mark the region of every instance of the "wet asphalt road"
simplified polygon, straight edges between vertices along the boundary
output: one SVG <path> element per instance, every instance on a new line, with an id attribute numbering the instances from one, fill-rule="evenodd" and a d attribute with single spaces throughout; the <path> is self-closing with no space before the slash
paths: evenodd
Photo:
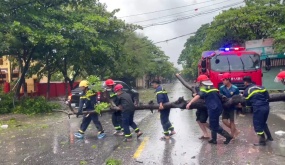
<path id="1" fill-rule="evenodd" d="M 255 147 L 251 144 L 257 140 L 252 125 L 252 117 L 250 113 L 243 117 L 236 117 L 237 128 L 241 130 L 239 137 L 228 145 L 223 144 L 223 138 L 218 135 L 218 145 L 212 145 L 205 141 L 198 139 L 201 135 L 201 133 L 196 122 L 195 110 L 187 111 L 189 110 L 172 109 L 170 119 L 174 126 L 177 133 L 170 141 L 160 141 L 159 138 L 163 136 L 158 111 L 151 115 L 150 111 L 138 111 L 135 115 L 135 120 L 144 134 L 140 139 L 129 143 L 122 142 L 123 137 L 113 136 L 113 131 L 109 114 L 103 115 L 100 119 L 106 131 L 107 135 L 104 139 L 98 140 L 96 136 L 96 130 L 92 123 L 86 132 L 85 139 L 79 140 L 74 138 L 73 133 L 76 133 L 82 119 L 73 117 L 69 119 L 63 114 L 56 114 L 45 118 L 42 122 L 38 120 L 31 121 L 31 126 L 26 128 L 18 128 L 15 130 L 0 131 L 0 164 L 30 164 L 34 165 L 55 164 L 65 164 L 69 165 L 78 164 L 93 164 L 98 165 L 105 164 L 106 160 L 110 158 L 121 160 L 124 165 L 142 164 L 149 165 L 185 165 L 200 164 L 204 165 L 215 164 L 273 164 L 284 164 L 285 160 L 285 147 L 281 146 L 282 139 L 274 134 L 275 131 L 281 130 L 285 131 L 285 119 L 284 102 L 271 104 L 271 112 L 268 123 L 275 141 L 271 142 L 265 147 Z M 169 93 L 170 100 L 173 101 L 182 96 L 189 98 L 190 92 L 178 82 L 174 84 L 169 84 L 165 86 Z"/>

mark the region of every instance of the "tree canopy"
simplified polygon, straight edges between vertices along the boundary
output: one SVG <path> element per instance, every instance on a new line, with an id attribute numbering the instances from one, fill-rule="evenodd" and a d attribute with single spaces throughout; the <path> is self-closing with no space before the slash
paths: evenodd
<path id="1" fill-rule="evenodd" d="M 223 12 L 215 17 L 213 21 L 209 24 L 202 25 L 197 31 L 195 35 L 190 37 L 185 44 L 184 47 L 177 62 L 183 65 L 183 73 L 190 77 L 196 76 L 197 70 L 197 65 L 203 51 L 220 49 L 220 47 L 242 45 L 248 40 L 271 38 L 275 38 L 275 51 L 280 52 L 285 52 L 285 25 L 284 27 L 285 6 L 277 0 L 247 0 L 244 7 L 233 8 Z"/>
<path id="2" fill-rule="evenodd" d="M 0 2 L 0 17 L 1 21 L 0 26 L 0 56 L 9 55 L 14 56 L 20 66 L 21 74 L 16 91 L 16 95 L 18 95 L 22 86 L 25 82 L 25 78 L 35 74 L 46 76 L 50 79 L 52 75 L 60 73 L 65 81 L 69 83 L 71 87 L 78 76 L 97 75 L 102 78 L 119 78 L 130 77 L 135 78 L 140 77 L 146 74 L 156 74 L 161 73 L 152 59 L 161 58 L 167 59 L 161 61 L 162 70 L 174 70 L 174 66 L 169 62 L 165 53 L 150 40 L 148 38 L 134 32 L 142 27 L 126 23 L 122 20 L 117 18 L 115 15 L 119 10 L 108 12 L 105 5 L 96 0 L 86 0 L 82 1 L 74 0 L 47 0 L 43 1 L 27 0 L 19 0 L 17 1 L 7 0 Z M 171 77 L 169 72 L 162 75 L 166 77 Z"/>

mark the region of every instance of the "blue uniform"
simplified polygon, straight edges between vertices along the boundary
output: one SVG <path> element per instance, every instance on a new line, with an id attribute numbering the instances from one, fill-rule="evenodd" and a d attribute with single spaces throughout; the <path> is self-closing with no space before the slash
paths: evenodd
<path id="1" fill-rule="evenodd" d="M 223 143 L 228 144 L 232 137 L 229 134 L 229 133 L 224 130 L 223 129 L 219 124 L 219 116 L 221 115 L 223 108 L 223 107 L 220 96 L 219 97 L 218 89 L 213 88 L 209 86 L 207 88 L 203 87 L 201 87 L 199 93 L 197 94 L 201 97 L 200 98 L 205 100 L 205 103 L 208 111 L 209 117 L 209 122 L 212 136 L 212 140 L 208 142 L 216 144 L 217 134 L 218 133 L 227 138 L 226 142 Z"/>
<path id="2" fill-rule="evenodd" d="M 208 118 L 208 113 L 207 109 L 203 109 L 205 108 L 201 109 L 197 109 L 196 114 L 196 121 L 199 121 L 201 123 L 206 123 Z M 200 90 L 199 87 L 195 87 L 196 92 L 199 93 Z"/>
<path id="3" fill-rule="evenodd" d="M 169 131 L 173 131 L 174 129 L 174 128 L 169 120 L 170 110 L 171 109 L 164 109 L 160 111 L 160 118 L 163 129 L 164 130 L 164 134 L 167 136 L 169 136 Z M 158 104 L 162 103 L 166 103 L 169 102 L 169 97 L 168 99 L 167 91 L 164 90 L 162 86 L 158 86 L 156 89 L 155 94 L 156 92 L 157 102 Z"/>
<path id="4" fill-rule="evenodd" d="M 84 104 L 86 105 L 86 111 L 93 111 L 95 110 L 95 106 L 97 102 L 96 95 L 95 93 L 90 90 L 87 90 L 87 92 L 83 92 L 83 93 L 80 98 L 78 113 L 80 114 L 82 113 Z M 86 116 L 83 116 L 83 120 L 81 125 L 80 128 L 79 133 L 83 134 L 86 130 L 91 121 L 92 120 L 96 127 L 98 131 L 103 133 L 103 128 L 98 118 L 98 114 L 94 113 L 93 114 L 89 114 L 86 118 Z"/>
<path id="5" fill-rule="evenodd" d="M 218 90 L 214 88 L 207 89 L 205 88 L 200 88 L 200 90 L 198 94 L 200 97 L 200 98 L 205 100 L 205 103 L 208 111 L 209 117 L 210 126 L 211 130 L 216 132 L 220 132 L 222 129 L 219 125 L 219 116 L 221 115 L 223 108 L 221 100 L 218 93 Z"/>
<path id="6" fill-rule="evenodd" d="M 263 87 L 258 86 L 254 84 L 250 84 L 245 90 L 243 96 L 247 98 L 246 99 L 247 106 L 252 106 L 253 110 L 253 123 L 255 131 L 258 135 L 260 135 L 264 134 L 264 130 L 269 128 L 267 126 L 267 121 L 269 113 L 269 104 L 268 100 L 269 98 L 269 94 L 267 90 Z"/>
<path id="7" fill-rule="evenodd" d="M 166 103 L 169 102 L 169 97 L 168 99 L 167 91 L 164 90 L 162 86 L 158 86 L 156 89 L 155 93 L 156 93 L 157 98 L 157 102 L 158 104 L 162 103 Z"/>

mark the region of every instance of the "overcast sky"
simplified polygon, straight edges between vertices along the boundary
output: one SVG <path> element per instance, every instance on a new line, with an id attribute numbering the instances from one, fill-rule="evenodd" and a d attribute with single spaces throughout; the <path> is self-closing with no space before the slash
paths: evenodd
<path id="1" fill-rule="evenodd" d="M 143 26 L 145 25 L 149 25 L 168 22 L 170 20 L 176 20 L 174 19 L 201 14 L 203 15 L 193 17 L 188 19 L 182 20 L 167 24 L 158 26 L 152 26 L 139 31 L 137 32 L 142 33 L 154 42 L 162 41 L 173 38 L 189 33 L 195 32 L 202 24 L 209 23 L 213 20 L 214 17 L 220 13 L 222 8 L 226 10 L 230 8 L 225 6 L 229 6 L 236 7 L 241 5 L 242 0 L 99 0 L 103 3 L 106 3 L 108 11 L 113 11 L 111 10 L 120 8 L 120 12 L 116 14 L 117 17 L 121 17 L 128 23 L 135 23 Z M 185 42 L 190 35 L 173 40 L 157 44 L 165 53 L 166 55 L 170 57 L 170 61 L 174 63 L 177 68 L 181 69 L 182 67 L 177 65 L 177 61 L 180 54 L 184 47 Z M 123 17 L 127 16 L 157 11 L 166 9 L 170 9 L 169 10 L 136 16 L 130 17 Z M 146 21 L 144 22 L 138 22 L 140 21 Z M 170 8 L 177 8 L 173 9 Z M 158 18 L 163 17 L 165 18 Z"/>

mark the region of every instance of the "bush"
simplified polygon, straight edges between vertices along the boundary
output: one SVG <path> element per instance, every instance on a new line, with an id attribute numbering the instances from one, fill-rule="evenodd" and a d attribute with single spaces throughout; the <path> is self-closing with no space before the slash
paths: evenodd
<path id="1" fill-rule="evenodd" d="M 123 163 L 119 160 L 114 159 L 110 158 L 106 161 L 106 165 L 120 165 Z"/>
<path id="2" fill-rule="evenodd" d="M 13 93 L 9 93 L 7 94 L 0 91 L 0 114 L 12 113 L 10 112 L 12 112 L 14 107 L 13 104 L 13 99 L 14 95 Z"/>
<path id="3" fill-rule="evenodd" d="M 32 115 L 42 113 L 48 113 L 52 111 L 52 109 L 54 109 L 58 108 L 59 105 L 52 103 L 48 102 L 44 97 L 32 97 L 34 98 L 27 97 L 23 97 L 19 102 L 15 108 L 13 112 L 16 113 L 27 114 Z"/>
<path id="4" fill-rule="evenodd" d="M 46 101 L 47 100 L 43 97 L 23 97 L 19 100 L 15 100 L 15 103 L 13 103 L 14 93 L 6 93 L 0 92 L 0 114 L 14 113 L 18 113 L 32 115 L 42 113 L 48 113 L 52 111 L 52 109 L 59 109 L 61 106 L 59 104 Z M 15 104 L 15 108 L 14 106 Z"/>

